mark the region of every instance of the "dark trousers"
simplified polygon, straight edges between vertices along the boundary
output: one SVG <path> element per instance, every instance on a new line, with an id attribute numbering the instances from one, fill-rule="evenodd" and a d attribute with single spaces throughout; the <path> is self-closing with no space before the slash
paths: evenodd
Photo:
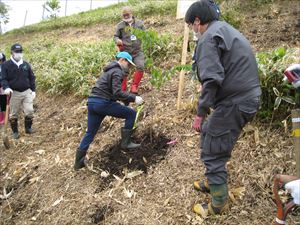
<path id="1" fill-rule="evenodd" d="M 136 115 L 136 112 L 132 109 L 126 106 L 124 106 L 117 102 L 94 97 L 90 97 L 88 100 L 88 125 L 86 133 L 79 146 L 80 150 L 87 151 L 94 138 L 97 133 L 100 126 L 105 116 L 110 116 L 125 119 L 125 124 L 124 129 L 131 129 L 133 128 Z"/>
<path id="2" fill-rule="evenodd" d="M 0 95 L 0 110 L 1 112 L 5 112 L 6 110 L 7 95 Z"/>
<path id="3" fill-rule="evenodd" d="M 252 120 L 259 107 L 259 99 L 255 98 L 243 102 L 239 104 L 223 105 L 218 106 L 208 118 L 202 126 L 201 144 L 201 159 L 205 166 L 206 170 L 205 175 L 207 177 L 209 185 L 218 185 L 227 183 L 227 175 L 226 164 L 230 159 L 232 150 L 243 128 L 248 122 Z"/>

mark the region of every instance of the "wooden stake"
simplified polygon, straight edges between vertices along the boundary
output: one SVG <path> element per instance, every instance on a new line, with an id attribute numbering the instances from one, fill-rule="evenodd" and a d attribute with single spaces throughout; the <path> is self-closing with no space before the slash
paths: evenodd
<path id="1" fill-rule="evenodd" d="M 292 110 L 292 121 L 294 141 L 295 158 L 296 164 L 296 173 L 297 177 L 300 177 L 300 109 L 294 109 L 296 110 Z"/>
<path id="2" fill-rule="evenodd" d="M 184 36 L 182 52 L 181 65 L 185 65 L 186 63 L 187 49 L 188 45 L 189 33 L 189 29 L 187 24 L 185 22 L 184 32 Z M 181 102 L 184 86 L 185 71 L 183 70 L 180 71 L 179 82 L 178 96 L 177 103 L 177 109 L 179 110 L 181 107 Z"/>

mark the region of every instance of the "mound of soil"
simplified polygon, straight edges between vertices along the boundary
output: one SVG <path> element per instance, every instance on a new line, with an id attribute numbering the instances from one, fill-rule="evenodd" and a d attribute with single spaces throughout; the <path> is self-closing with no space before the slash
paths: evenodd
<path id="1" fill-rule="evenodd" d="M 133 140 L 137 143 L 141 143 L 141 147 L 137 149 L 131 150 L 123 150 L 120 145 L 120 142 L 112 146 L 107 146 L 92 160 L 93 168 L 102 171 L 107 171 L 109 175 L 106 175 L 104 178 L 100 176 L 100 180 L 99 186 L 96 192 L 100 192 L 109 187 L 111 181 L 115 180 L 114 175 L 121 177 L 125 175 L 125 171 L 133 171 L 138 170 L 142 171 L 146 174 L 149 168 L 152 168 L 158 163 L 162 160 L 164 160 L 167 153 L 168 148 L 168 144 L 169 139 L 162 134 L 153 135 L 149 132 L 145 134 L 141 134 L 141 137 L 137 138 Z"/>

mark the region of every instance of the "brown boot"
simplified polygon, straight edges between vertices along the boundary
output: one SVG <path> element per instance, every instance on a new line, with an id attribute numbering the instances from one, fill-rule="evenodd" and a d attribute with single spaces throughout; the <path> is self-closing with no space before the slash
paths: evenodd
<path id="1" fill-rule="evenodd" d="M 209 203 L 195 204 L 193 207 L 193 212 L 194 212 L 199 215 L 203 218 L 205 218 L 209 215 L 219 215 L 227 213 L 229 210 L 229 206 L 228 202 L 221 206 L 214 206 L 211 202 Z"/>
<path id="2" fill-rule="evenodd" d="M 206 179 L 199 181 L 194 181 L 193 185 L 195 190 L 200 191 L 204 193 L 210 193 L 210 189 L 209 187 L 208 180 Z"/>

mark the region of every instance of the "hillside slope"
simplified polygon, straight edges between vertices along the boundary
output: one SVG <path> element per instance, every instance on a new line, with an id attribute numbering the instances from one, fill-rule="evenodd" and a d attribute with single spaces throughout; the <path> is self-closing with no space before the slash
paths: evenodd
<path id="1" fill-rule="evenodd" d="M 276 214 L 276 209 L 272 197 L 272 176 L 276 173 L 294 174 L 295 168 L 292 141 L 288 134 L 265 125 L 253 124 L 247 126 L 235 148 L 231 161 L 228 165 L 230 188 L 246 188 L 240 200 L 233 204 L 229 215 L 211 217 L 203 220 L 192 213 L 191 208 L 194 203 L 206 199 L 205 195 L 197 193 L 192 186 L 194 180 L 203 178 L 204 168 L 199 159 L 199 134 L 190 129 L 194 114 L 191 100 L 198 83 L 186 78 L 185 100 L 184 109 L 177 111 L 176 106 L 178 80 L 175 76 L 159 90 L 151 86 L 149 74 L 142 82 L 142 95 L 145 100 L 145 108 L 134 139 L 142 143 L 143 147 L 132 152 L 121 151 L 119 147 L 120 131 L 123 121 L 106 118 L 89 151 L 89 168 L 78 172 L 72 171 L 75 151 L 86 129 L 86 99 L 69 95 L 52 95 L 41 92 L 37 93 L 34 127 L 37 132 L 33 136 L 25 135 L 21 128 L 21 139 L 12 142 L 12 147 L 7 151 L 1 145 L 0 154 L 0 195 L 4 189 L 8 192 L 12 191 L 12 195 L 6 200 L 0 199 L 0 224 L 79 224 L 127 224 L 134 225 L 143 224 L 147 225 L 168 224 L 231 224 L 271 224 Z M 241 12 L 246 18 L 240 29 L 249 38 L 256 50 L 267 49 L 283 45 L 292 47 L 299 45 L 299 19 L 300 9 L 298 1 L 288 1 L 283 3 L 279 1 L 270 7 L 260 9 L 256 12 L 248 9 Z M 18 34 L 1 37 L 0 47 L 7 48 L 12 42 L 19 42 L 27 45 L 45 36 L 51 36 L 58 42 L 95 42 L 112 38 L 115 24 L 99 24 L 83 28 L 69 28 L 41 33 Z M 170 33 L 175 36 L 183 36 L 183 21 L 176 22 L 173 16 L 152 17 L 146 18 L 146 26 L 155 28 L 161 33 Z M 299 211 L 288 217 L 288 224 L 294 225 L 300 224 Z M 273 8 L 279 9 L 278 13 L 271 14 Z M 287 25 L 292 32 L 285 32 Z"/>

